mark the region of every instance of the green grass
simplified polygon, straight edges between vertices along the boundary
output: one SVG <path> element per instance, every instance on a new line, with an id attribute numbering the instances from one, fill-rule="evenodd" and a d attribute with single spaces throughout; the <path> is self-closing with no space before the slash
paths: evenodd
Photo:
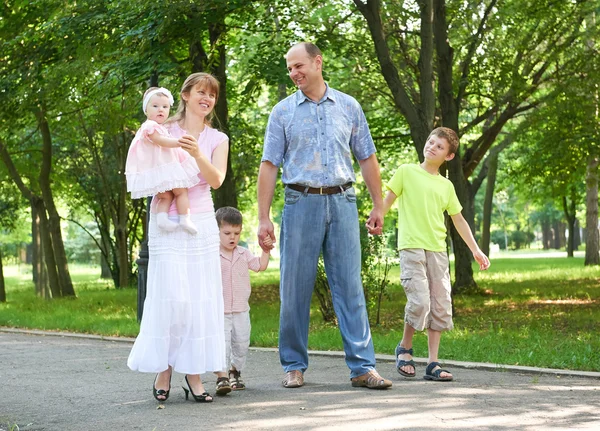
<path id="1" fill-rule="evenodd" d="M 7 286 L 7 302 L 0 305 L 0 325 L 2 326 L 56 330 L 118 336 L 136 336 L 139 330 L 139 326 L 136 320 L 137 313 L 136 306 L 137 291 L 133 289 L 113 289 L 111 280 L 103 280 L 99 278 L 99 268 L 71 264 L 70 271 L 78 299 L 58 299 L 46 300 L 36 297 L 30 273 L 26 271 L 18 271 L 16 267 L 5 268 L 5 279 Z"/>
<path id="2" fill-rule="evenodd" d="M 600 371 L 600 315 L 600 267 L 584 267 L 582 258 L 503 258 L 494 258 L 490 271 L 476 273 L 476 278 L 485 293 L 477 295 L 459 295 L 455 297 L 455 330 L 443 334 L 439 357 L 446 359 L 579 370 Z M 73 265 L 71 269 L 78 300 L 61 299 L 48 301 L 35 297 L 29 274 L 19 274 L 16 267 L 5 268 L 8 302 L 0 305 L 0 325 L 4 326 L 69 331 L 118 336 L 135 336 L 139 329 L 136 319 L 136 289 L 115 290 L 109 281 L 98 279 L 99 269 Z M 251 344 L 255 346 L 273 347 L 277 346 L 279 302 L 277 264 L 273 262 L 266 272 L 252 275 L 253 291 L 251 299 L 252 334 Z M 373 341 L 377 352 L 390 354 L 401 337 L 405 299 L 402 289 L 398 284 L 399 272 L 396 267 L 391 275 L 390 298 L 384 300 L 381 311 L 381 324 L 372 326 Z M 343 350 L 338 329 L 323 322 L 315 301 L 312 309 L 309 348 L 319 350 Z M 427 357 L 427 341 L 425 333 L 418 333 L 414 339 L 415 356 Z"/>

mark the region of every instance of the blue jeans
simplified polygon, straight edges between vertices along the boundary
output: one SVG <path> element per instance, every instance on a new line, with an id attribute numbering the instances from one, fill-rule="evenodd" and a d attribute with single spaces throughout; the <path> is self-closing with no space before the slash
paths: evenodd
<path id="1" fill-rule="evenodd" d="M 280 266 L 281 271 L 280 294 L 281 298 L 279 344 L 280 360 L 285 372 L 296 370 L 305 371 L 308 366 L 308 331 L 311 299 L 315 283 L 318 258 L 322 251 L 329 284 L 343 342 L 347 365 L 351 372 L 351 378 L 364 374 L 375 367 L 375 358 L 361 279 L 361 257 L 358 214 L 354 187 L 342 193 L 330 195 L 307 194 L 285 188 L 285 203 L 282 215 L 280 242 L 281 257 Z"/>

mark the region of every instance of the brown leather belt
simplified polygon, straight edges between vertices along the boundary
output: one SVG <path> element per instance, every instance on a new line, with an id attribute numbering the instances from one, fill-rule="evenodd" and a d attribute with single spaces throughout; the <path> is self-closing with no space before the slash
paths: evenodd
<path id="1" fill-rule="evenodd" d="M 341 193 L 346 190 L 352 187 L 352 181 L 343 185 L 337 186 L 316 188 L 312 187 L 308 187 L 304 185 L 294 184 L 287 184 L 286 187 L 296 191 L 311 194 L 329 195 L 334 194 Z"/>

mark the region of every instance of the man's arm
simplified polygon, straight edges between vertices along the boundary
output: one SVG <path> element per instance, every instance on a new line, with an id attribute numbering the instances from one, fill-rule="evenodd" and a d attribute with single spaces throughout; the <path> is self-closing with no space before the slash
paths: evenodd
<path id="1" fill-rule="evenodd" d="M 266 253 L 274 246 L 265 243 L 265 239 L 269 237 L 274 243 L 276 240 L 273 223 L 270 219 L 270 209 L 274 194 L 278 171 L 278 167 L 267 161 L 265 161 L 260 164 L 257 187 L 258 211 L 259 224 L 257 233 L 259 244 Z"/>
<path id="2" fill-rule="evenodd" d="M 480 266 L 480 270 L 485 270 L 489 268 L 490 264 L 488 257 L 481 251 L 474 238 L 469 225 L 460 212 L 458 214 L 450 216 L 457 231 L 461 237 L 465 242 L 473 254 L 473 256 Z"/>
<path id="3" fill-rule="evenodd" d="M 379 235 L 382 233 L 384 220 L 381 176 L 378 161 L 376 155 L 373 154 L 366 159 L 359 161 L 361 172 L 366 184 L 373 203 L 373 208 L 366 223 L 366 226 L 370 234 Z"/>

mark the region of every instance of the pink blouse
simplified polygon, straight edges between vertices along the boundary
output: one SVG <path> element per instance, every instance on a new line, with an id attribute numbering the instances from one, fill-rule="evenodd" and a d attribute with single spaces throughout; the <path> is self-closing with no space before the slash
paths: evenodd
<path id="1" fill-rule="evenodd" d="M 214 212 L 214 207 L 209 185 L 206 181 L 201 172 L 198 175 L 200 182 L 196 185 L 188 189 L 188 196 L 190 204 L 190 213 Z M 228 142 L 228 137 L 223 133 L 206 125 L 204 129 L 200 134 L 197 140 L 200 151 L 212 162 L 212 155 L 214 151 L 220 144 Z M 179 138 L 188 133 L 176 123 L 170 123 L 167 127 L 172 137 Z M 173 216 L 178 215 L 174 199 L 169 209 L 169 216 Z M 156 209 L 157 199 L 153 198 L 151 206 L 151 212 L 155 213 Z"/>

